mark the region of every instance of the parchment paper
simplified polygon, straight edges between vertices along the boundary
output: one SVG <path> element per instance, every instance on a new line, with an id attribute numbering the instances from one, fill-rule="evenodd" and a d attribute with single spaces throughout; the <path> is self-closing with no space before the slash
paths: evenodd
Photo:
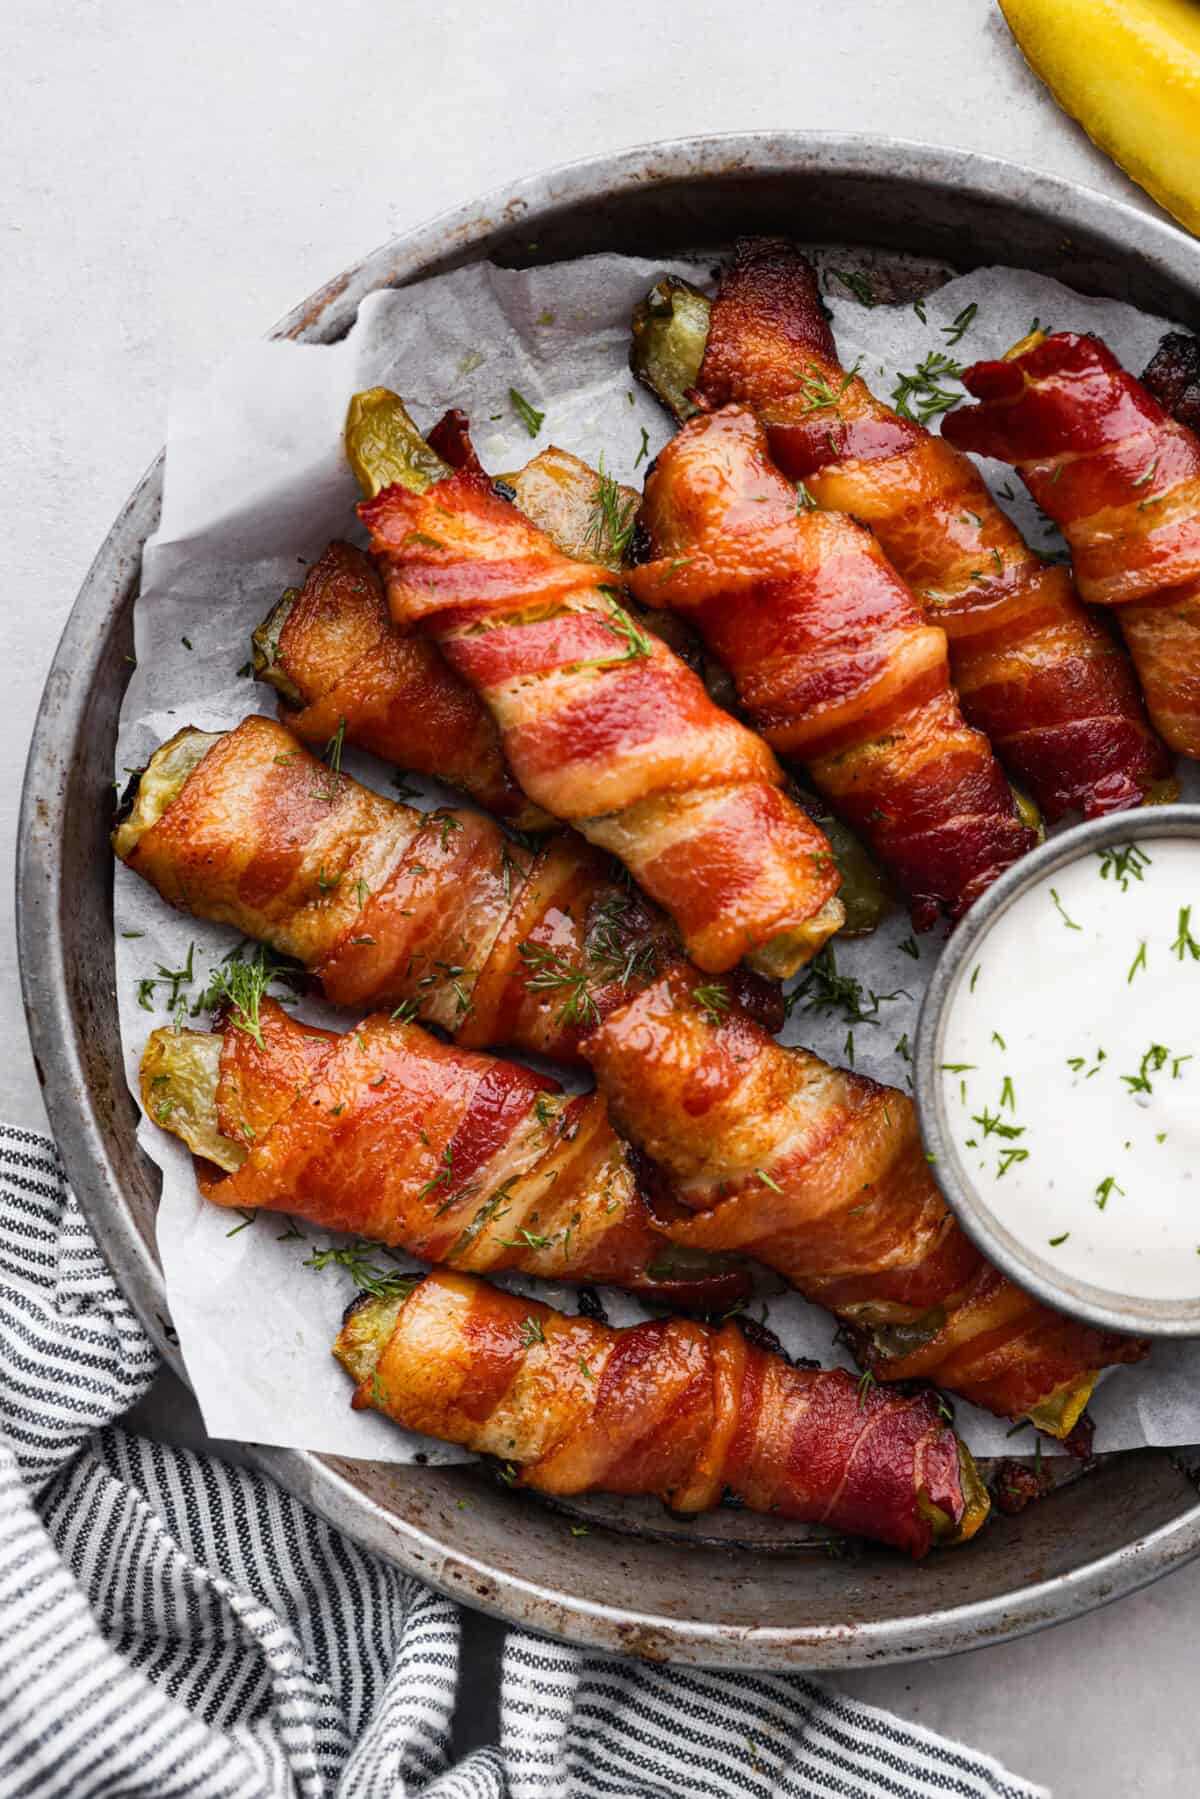
<path id="1" fill-rule="evenodd" d="M 672 427 L 627 371 L 629 309 L 665 268 L 706 284 L 708 264 L 661 263 L 605 256 L 518 273 L 478 265 L 404 291 L 371 296 L 345 341 L 330 348 L 263 341 L 240 348 L 202 386 L 177 393 L 170 405 L 163 518 L 145 553 L 142 591 L 134 612 L 137 662 L 124 702 L 115 770 L 119 784 L 183 724 L 228 728 L 252 711 L 274 712 L 271 692 L 243 675 L 252 627 L 333 536 L 361 537 L 352 512 L 358 491 L 341 455 L 341 429 L 350 394 L 378 382 L 397 388 L 425 428 L 450 404 L 467 408 L 482 461 L 495 472 L 515 468 L 552 441 L 633 482 Z M 353 1285 L 341 1269 L 317 1272 L 302 1265 L 329 1237 L 304 1224 L 305 1241 L 289 1236 L 287 1221 L 264 1212 L 252 1225 L 197 1198 L 190 1159 L 179 1142 L 143 1120 L 139 1138 L 164 1173 L 158 1232 L 171 1314 L 208 1429 L 216 1436 L 383 1459 L 463 1460 L 458 1451 L 401 1433 L 378 1417 L 348 1411 L 349 1383 L 328 1352 Z M 825 270 L 840 352 L 883 397 L 933 349 L 965 362 L 1002 352 L 1032 325 L 1095 330 L 1139 373 L 1168 324 L 1116 303 L 1091 301 L 1037 275 L 993 268 L 953 281 L 923 301 L 924 322 L 910 305 L 865 307 Z M 921 938 L 919 961 L 898 950 L 911 925 L 899 910 L 872 939 L 837 946 L 839 966 L 882 995 L 877 1022 L 854 1024 L 796 1009 L 784 1036 L 903 1088 L 919 999 L 942 939 L 938 932 Z M 138 1060 L 150 1029 L 168 1021 L 169 982 L 155 988 L 148 1011 L 137 1001 L 140 978 L 183 966 L 194 943 L 192 999 L 235 936 L 172 912 L 144 882 L 116 867 L 117 992 L 129 1083 L 136 1097 Z M 1099 1449 L 1200 1441 L 1200 1344 L 1159 1344 L 1148 1362 L 1107 1379 L 1092 1405 Z M 843 1361 L 829 1316 L 791 1294 L 765 1301 L 768 1321 L 793 1353 Z M 988 464 L 986 476 L 1037 548 L 1061 548 L 1009 469 Z M 960 1403 L 957 1421 L 980 1454 L 1016 1451 L 1003 1424 Z M 348 751 L 345 769 L 386 793 L 394 771 Z M 547 415 L 535 443 L 512 410 L 510 386 Z M 627 1296 L 604 1293 L 614 1323 L 640 1315 Z M 970 302 L 979 309 L 960 341 L 951 345 L 953 321 Z M 306 1001 L 306 1015 L 346 1027 L 348 1018 Z M 572 1290 L 541 1286 L 540 1295 L 574 1310 Z M 433 783 L 417 783 L 426 805 L 449 797 Z M 851 252 L 820 259 L 832 269 L 855 269 Z"/>

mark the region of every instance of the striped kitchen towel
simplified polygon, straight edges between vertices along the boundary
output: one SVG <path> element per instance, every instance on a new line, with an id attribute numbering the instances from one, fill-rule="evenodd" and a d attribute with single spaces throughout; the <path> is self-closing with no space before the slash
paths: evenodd
<path id="1" fill-rule="evenodd" d="M 795 1676 L 705 1673 L 584 1654 L 523 1632 L 510 1632 L 503 1655 L 499 1743 L 452 1765 L 448 1749 L 464 1617 L 450 1601 L 355 1546 L 257 1473 L 136 1437 L 113 1422 L 146 1391 L 156 1371 L 155 1351 L 100 1257 L 48 1138 L 0 1126 L 0 1794 L 5 1799 L 275 1799 L 404 1799 L 827 1799 L 1029 1799 L 1042 1792 L 986 1758 Z"/>

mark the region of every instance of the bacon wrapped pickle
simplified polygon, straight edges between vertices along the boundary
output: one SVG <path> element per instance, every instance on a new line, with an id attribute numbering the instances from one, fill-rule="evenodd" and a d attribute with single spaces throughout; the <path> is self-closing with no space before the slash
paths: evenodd
<path id="1" fill-rule="evenodd" d="M 661 1178 L 663 1193 L 695 1215 L 664 1227 L 683 1246 L 740 1251 L 768 1264 L 845 1322 L 861 1358 L 884 1381 L 923 1377 L 1004 1417 L 1028 1418 L 1050 1434 L 1065 1438 L 1076 1424 L 1102 1367 L 1141 1359 L 1146 1344 L 1069 1320 L 1032 1299 L 982 1259 L 946 1206 L 922 1150 L 913 1104 L 903 1093 L 829 1065 L 803 1049 L 782 1047 L 749 1020 L 727 1009 L 691 977 L 672 972 L 610 1015 L 588 1041 L 587 1050 L 616 1128 L 647 1156 Z"/>
<path id="2" fill-rule="evenodd" d="M 543 829 L 553 821 L 524 797 L 504 759 L 496 726 L 471 689 L 451 671 L 434 645 L 420 634 L 405 635 L 391 621 L 378 576 L 366 554 L 345 542 L 333 542 L 310 568 L 301 588 L 286 593 L 254 634 L 254 667 L 259 678 L 276 688 L 281 713 L 291 730 L 309 745 L 323 745 L 342 729 L 345 740 L 404 769 L 435 775 L 522 829 Z"/>
<path id="3" fill-rule="evenodd" d="M 784 474 L 800 483 L 801 500 L 849 514 L 870 526 L 889 560 L 917 594 L 928 618 L 948 634 L 952 676 L 966 721 L 986 734 L 1002 763 L 1050 819 L 1074 808 L 1091 817 L 1162 796 L 1170 765 L 1147 720 L 1131 667 L 1106 628 L 1081 606 L 1067 569 L 1042 562 L 999 508 L 973 464 L 951 444 L 875 398 L 861 379 L 841 366 L 810 265 L 791 243 L 769 239 L 740 241 L 714 304 L 676 281 L 661 283 L 635 315 L 634 366 L 678 416 L 740 400 L 754 407 L 767 430 L 771 455 Z"/>
<path id="4" fill-rule="evenodd" d="M 1037 504 L 1061 527 L 1071 549 L 1078 589 L 1087 601 L 1112 608 L 1141 680 L 1152 720 L 1168 744 L 1187 757 L 1200 756 L 1200 438 L 1169 415 L 1098 338 L 1073 333 L 1035 334 L 1002 360 L 977 363 L 965 371 L 962 382 L 980 403 L 947 413 L 943 433 L 955 446 L 1014 464 Z"/>
<path id="5" fill-rule="evenodd" d="M 328 1230 L 346 1231 L 430 1261 L 478 1271 L 512 1270 L 560 1280 L 613 1283 L 678 1305 L 727 1305 L 746 1295 L 751 1283 L 744 1262 L 675 1249 L 653 1222 L 623 1144 L 615 1137 L 600 1095 L 567 1096 L 556 1082 L 523 1066 L 445 1045 L 406 1020 L 376 1013 L 342 1036 L 302 1024 L 258 991 L 225 1009 L 215 1033 L 160 1029 L 149 1038 L 140 1069 L 145 1112 L 197 1153 L 200 1189 L 212 1202 L 228 1208 L 284 1212 Z"/>
<path id="6" fill-rule="evenodd" d="M 499 723 L 506 755 L 526 794 L 622 860 L 646 890 L 676 921 L 689 954 L 707 971 L 724 971 L 745 955 L 761 972 L 786 976 L 807 961 L 842 921 L 837 872 L 824 835 L 784 793 L 782 773 L 766 745 L 713 705 L 697 676 L 624 610 L 608 569 L 568 558 L 477 474 L 462 472 L 417 496 L 395 486 L 359 508 L 381 564 L 393 616 L 431 632 L 452 667 L 480 693 Z"/>
<path id="7" fill-rule="evenodd" d="M 368 557 L 348 544 L 336 542 L 313 564 L 301 588 L 287 592 L 252 635 L 255 676 L 276 688 L 282 715 L 291 729 L 309 745 L 323 745 L 341 728 L 346 741 L 409 770 L 438 777 L 525 831 L 547 829 L 555 822 L 522 794 L 504 760 L 496 725 L 474 691 L 450 669 L 435 645 L 421 633 L 404 632 L 390 617 L 380 581 Z M 590 469 L 579 459 L 552 446 L 504 483 L 522 510 L 569 555 L 596 559 L 619 569 L 639 495 Z M 348 459 L 367 496 L 396 483 L 418 492 L 462 464 L 478 469 L 463 413 L 449 412 L 427 440 L 421 436 L 397 394 L 380 387 L 355 396 L 347 421 L 345 442 Z"/>
<path id="8" fill-rule="evenodd" d="M 365 1297 L 350 1308 L 333 1352 L 356 1383 L 353 1405 L 379 1411 L 407 1428 L 503 1459 L 513 1484 L 557 1496 L 597 1491 L 657 1495 L 674 1511 L 689 1515 L 711 1510 L 730 1492 L 750 1510 L 864 1535 L 922 1557 L 934 1545 L 969 1539 L 988 1516 L 988 1500 L 968 1451 L 944 1421 L 933 1394 L 906 1397 L 861 1387 L 846 1372 L 799 1369 L 751 1344 L 734 1323 L 715 1330 L 690 1320 L 662 1319 L 619 1330 L 587 1317 L 572 1317 L 458 1274 L 436 1273 L 420 1281 L 407 1296 Z"/>
<path id="9" fill-rule="evenodd" d="M 412 1003 L 420 1016 L 471 1047 L 509 1045 L 569 1062 L 578 1060 L 579 1037 L 631 988 L 681 952 L 670 924 L 631 889 L 620 868 L 569 832 L 557 834 L 533 854 L 507 839 L 492 821 L 475 812 L 422 812 L 377 794 L 316 759 L 276 721 L 253 715 L 228 734 L 183 730 L 154 755 L 112 840 L 118 856 L 180 910 L 235 927 L 304 966 L 333 1003 L 362 1009 Z M 779 995 L 754 975 L 739 971 L 734 983 L 740 998 L 773 1025 L 781 1017 Z"/>
<path id="10" fill-rule="evenodd" d="M 812 782 L 866 839 L 912 897 L 914 922 L 926 928 L 942 909 L 957 918 L 1000 872 L 1034 842 L 986 739 L 963 721 L 950 681 L 945 633 L 926 622 L 911 593 L 889 565 L 870 532 L 847 517 L 797 509 L 793 489 L 770 461 L 763 428 L 749 407 L 733 406 L 692 419 L 662 451 L 647 482 L 642 516 L 654 559 L 631 571 L 630 583 L 639 600 L 683 613 L 730 670 L 749 720 L 780 755 L 802 761 Z"/>

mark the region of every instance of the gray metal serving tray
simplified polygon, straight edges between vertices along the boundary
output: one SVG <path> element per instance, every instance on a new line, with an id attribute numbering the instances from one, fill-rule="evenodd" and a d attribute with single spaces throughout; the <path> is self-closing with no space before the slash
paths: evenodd
<path id="1" fill-rule="evenodd" d="M 348 1533 L 460 1600 L 580 1644 L 706 1665 L 815 1669 L 948 1654 L 1068 1618 L 1147 1583 L 1200 1552 L 1200 1503 L 1184 1457 L 1144 1451 L 1119 1457 L 1013 1520 L 996 1518 L 977 1542 L 917 1565 L 872 1549 L 847 1561 L 780 1547 L 771 1523 L 730 1513 L 696 1527 L 674 1526 L 652 1508 L 597 1501 L 590 1535 L 571 1536 L 563 1515 L 501 1488 L 475 1469 L 405 1468 L 251 1447 L 259 1465 Z M 610 250 L 654 256 L 728 243 L 737 233 L 769 231 L 942 260 L 962 270 L 994 261 L 1028 267 L 1200 328 L 1200 245 L 1160 220 L 1048 176 L 988 158 L 881 138 L 785 133 L 688 139 L 602 157 L 531 178 L 394 240 L 327 284 L 282 322 L 275 335 L 328 343 L 345 334 L 363 296 L 485 257 L 520 265 Z M 18 874 L 19 944 L 28 1024 L 46 1104 L 68 1172 L 106 1256 L 164 1355 L 182 1373 L 170 1336 L 153 1229 L 159 1175 L 135 1144 L 136 1111 L 125 1084 L 114 994 L 109 816 L 117 716 L 128 670 L 142 547 L 159 519 L 161 457 L 132 494 L 95 559 L 59 644 L 38 714 L 24 784 Z"/>

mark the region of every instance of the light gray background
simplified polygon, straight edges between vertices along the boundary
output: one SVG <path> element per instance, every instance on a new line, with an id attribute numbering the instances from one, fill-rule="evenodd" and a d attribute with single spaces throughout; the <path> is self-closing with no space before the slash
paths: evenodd
<path id="1" fill-rule="evenodd" d="M 0 13 L 0 268 L 2 272 L 4 577 L 0 610 L 0 859 L 11 865 L 22 764 L 45 669 L 88 562 L 119 507 L 163 439 L 167 390 L 209 368 L 229 339 L 263 332 L 296 301 L 373 245 L 441 210 L 542 166 L 644 141 L 704 131 L 799 127 L 888 132 L 1001 154 L 1146 203 L 1053 104 L 1020 60 L 992 0 L 688 0 L 688 5 L 608 0 L 601 6 L 531 0 L 516 8 L 449 0 L 423 11 L 406 0 L 208 0 L 202 8 L 151 0 L 9 0 Z M 838 1685 L 989 1750 L 1065 1799 L 1182 1795 L 1200 1791 L 1195 1634 L 1200 1565 L 1074 1625 L 935 1664 L 846 1676 Z M 9 881 L 0 915 L 0 1116 L 31 1125 L 44 1123 L 21 1018 Z M 488 1727 L 484 1677 L 496 1632 L 469 1624 L 465 1736 Z M 186 1428 L 182 1398 L 168 1389 L 153 1409 L 160 1428 Z"/>

